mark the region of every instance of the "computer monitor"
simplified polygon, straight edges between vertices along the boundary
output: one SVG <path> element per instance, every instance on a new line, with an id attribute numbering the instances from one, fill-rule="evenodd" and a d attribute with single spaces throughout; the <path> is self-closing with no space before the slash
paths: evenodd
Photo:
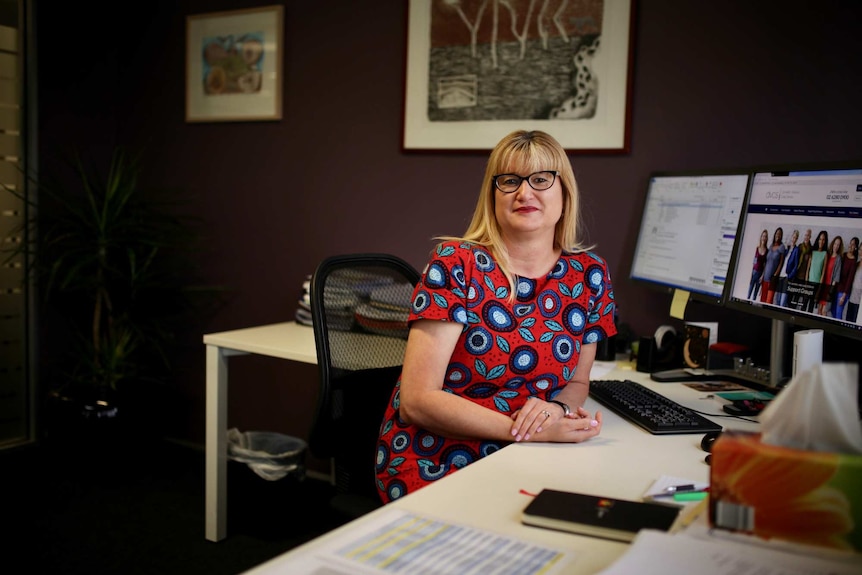
<path id="1" fill-rule="evenodd" d="M 862 162 L 852 166 L 835 166 L 824 169 L 754 170 L 732 263 L 731 286 L 726 307 L 761 315 L 786 322 L 862 340 L 862 314 L 858 313 L 858 289 L 862 282 L 859 269 L 858 248 L 862 232 Z M 851 259 L 846 251 L 855 245 L 855 257 Z M 857 295 L 852 295 L 855 281 Z"/>
<path id="2" fill-rule="evenodd" d="M 691 298 L 717 304 L 724 303 L 726 280 L 750 174 L 741 171 L 680 172 L 657 172 L 650 175 L 630 276 L 631 280 L 670 292 L 677 289 L 689 291 Z"/>

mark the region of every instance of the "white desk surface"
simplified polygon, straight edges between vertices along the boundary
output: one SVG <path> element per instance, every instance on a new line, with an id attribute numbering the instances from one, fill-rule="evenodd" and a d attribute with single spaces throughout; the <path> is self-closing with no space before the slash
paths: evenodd
<path id="1" fill-rule="evenodd" d="M 640 500 L 645 490 L 662 474 L 708 482 L 710 468 L 704 461 L 705 453 L 700 449 L 701 434 L 655 436 L 626 421 L 590 398 L 585 406 L 590 410 L 600 409 L 604 415 L 602 435 L 580 444 L 549 444 L 533 443 L 513 444 L 439 481 L 390 504 L 403 510 L 575 552 L 575 562 L 564 571 L 573 574 L 592 574 L 608 566 L 627 549 L 628 544 L 521 525 L 519 515 L 531 496 L 520 493 L 522 489 L 533 494 L 545 488 L 582 492 L 623 499 Z M 649 381 L 649 376 L 632 370 L 617 369 L 607 374 L 606 379 L 631 379 L 645 384 L 684 405 L 708 413 L 722 413 L 718 401 L 704 398 L 705 394 L 676 383 L 660 383 Z M 382 510 L 377 510 L 267 562 L 248 572 L 257 575 L 268 573 L 289 573 L 291 562 L 337 537 L 362 530 L 364 522 Z M 729 418 L 715 419 L 727 428 L 757 431 L 759 425 Z"/>
<path id="2" fill-rule="evenodd" d="M 317 356 L 312 328 L 298 323 L 294 321 L 286 322 L 204 335 L 203 340 L 204 344 L 218 347 L 223 349 L 256 354 L 313 364 L 317 364 Z"/>

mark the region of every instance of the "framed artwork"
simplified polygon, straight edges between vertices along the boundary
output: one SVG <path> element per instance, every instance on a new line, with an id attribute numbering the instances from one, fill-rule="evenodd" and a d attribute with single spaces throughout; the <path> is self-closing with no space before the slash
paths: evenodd
<path id="1" fill-rule="evenodd" d="M 266 121 L 282 119 L 282 56 L 283 6 L 275 5 L 249 9 L 191 15 L 187 16 L 186 109 L 186 122 Z"/>
<path id="2" fill-rule="evenodd" d="M 633 0 L 410 0 L 408 16 L 406 81 L 402 149 L 406 150 L 490 150 L 505 134 L 518 129 L 540 129 L 552 134 L 569 152 L 628 153 L 631 89 Z"/>

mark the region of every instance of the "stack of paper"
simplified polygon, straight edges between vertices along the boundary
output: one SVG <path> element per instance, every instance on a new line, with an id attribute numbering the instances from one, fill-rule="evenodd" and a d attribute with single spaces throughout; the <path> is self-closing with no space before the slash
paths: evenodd
<path id="1" fill-rule="evenodd" d="M 298 300 L 298 306 L 295 314 L 295 318 L 297 322 L 303 325 L 312 326 L 312 319 L 310 303 L 310 285 L 311 277 L 309 274 L 303 282 L 301 294 Z"/>
<path id="2" fill-rule="evenodd" d="M 640 532 L 624 555 L 598 575 L 629 575 L 635 573 L 639 575 L 733 575 L 753 573 L 760 575 L 858 575 L 862 570 L 862 558 L 858 555 L 845 554 L 814 555 L 803 552 L 795 553 L 783 548 L 774 548 L 761 543 L 734 541 L 717 538 L 700 539 L 683 534 L 673 535 L 655 530 L 645 530 Z"/>

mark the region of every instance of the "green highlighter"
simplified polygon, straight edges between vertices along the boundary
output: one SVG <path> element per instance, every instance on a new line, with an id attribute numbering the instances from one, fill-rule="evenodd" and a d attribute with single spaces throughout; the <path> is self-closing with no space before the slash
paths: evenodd
<path id="1" fill-rule="evenodd" d="M 705 499 L 708 495 L 708 491 L 694 491 L 690 492 L 686 492 L 676 493 L 673 496 L 674 501 L 682 502 L 699 501 Z"/>

